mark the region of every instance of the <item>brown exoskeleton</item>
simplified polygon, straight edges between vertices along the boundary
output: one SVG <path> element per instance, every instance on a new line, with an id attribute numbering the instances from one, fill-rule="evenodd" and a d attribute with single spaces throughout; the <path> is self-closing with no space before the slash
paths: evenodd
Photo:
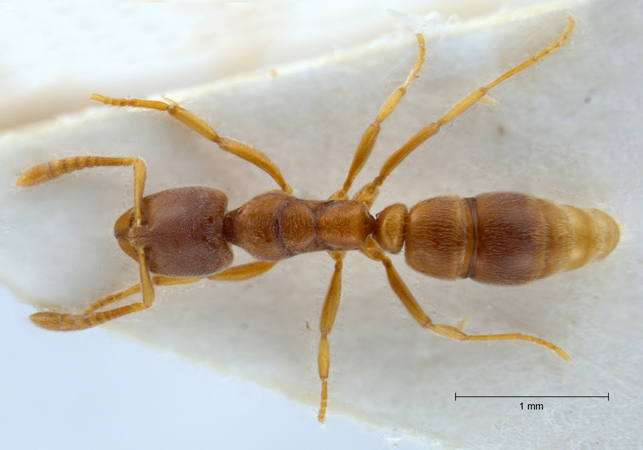
<path id="1" fill-rule="evenodd" d="M 33 186 L 79 169 L 100 166 L 134 166 L 135 205 L 116 221 L 115 234 L 122 249 L 139 263 L 141 283 L 94 302 L 81 315 L 41 312 L 31 315 L 32 322 L 46 329 L 62 331 L 85 329 L 133 312 L 149 308 L 154 302 L 154 286 L 192 283 L 204 278 L 237 281 L 261 275 L 281 260 L 301 253 L 326 250 L 335 261 L 335 267 L 321 317 L 318 363 L 322 387 L 319 421 L 325 420 L 330 354 L 328 340 L 339 305 L 344 252 L 354 249 L 383 264 L 391 287 L 415 320 L 438 335 L 459 341 L 525 340 L 549 348 L 568 361 L 569 355 L 557 346 L 540 338 L 519 333 L 484 335 L 468 335 L 463 332 L 468 318 L 456 326 L 434 324 L 421 308 L 385 253 L 399 253 L 404 247 L 407 264 L 420 272 L 443 279 L 470 278 L 484 283 L 510 285 L 527 283 L 604 258 L 617 246 L 620 231 L 614 219 L 599 210 L 561 206 L 520 193 L 489 193 L 472 198 L 438 197 L 420 202 L 409 211 L 401 204 L 391 205 L 372 218 L 369 210 L 386 178 L 417 147 L 487 94 L 496 85 L 533 64 L 563 44 L 573 30 L 574 22 L 571 18 L 561 37 L 547 48 L 464 98 L 437 121 L 423 128 L 389 157 L 377 177 L 349 199 L 347 194 L 371 153 L 382 123 L 394 110 L 421 69 L 425 54 L 424 38 L 418 34 L 420 50 L 417 61 L 407 80 L 391 94 L 363 135 L 342 188 L 325 201 L 301 200 L 291 195 L 292 190 L 274 163 L 263 153 L 247 144 L 221 136 L 201 118 L 171 102 L 130 99 L 117 99 L 94 95 L 92 99 L 111 105 L 157 109 L 168 113 L 229 152 L 261 168 L 275 180 L 282 190 L 259 195 L 235 210 L 226 212 L 227 198 L 221 191 L 207 187 L 188 187 L 171 189 L 143 197 L 147 166 L 140 158 L 74 157 L 48 162 L 27 170 L 16 182 L 21 186 Z M 228 268 L 233 258 L 230 244 L 239 245 L 260 261 Z M 111 309 L 106 307 L 140 291 L 143 301 Z"/>

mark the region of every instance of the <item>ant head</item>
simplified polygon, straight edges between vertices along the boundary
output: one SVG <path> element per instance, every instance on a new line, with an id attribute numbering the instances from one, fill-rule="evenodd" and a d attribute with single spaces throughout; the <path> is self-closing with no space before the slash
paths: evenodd
<path id="1" fill-rule="evenodd" d="M 194 277 L 211 275 L 227 267 L 232 262 L 233 254 L 223 235 L 223 219 L 227 203 L 227 197 L 223 192 L 207 187 L 184 187 L 162 191 L 144 198 L 142 208 L 142 222 L 140 226 L 136 225 L 133 207 L 117 220 L 114 230 L 120 246 L 129 256 L 138 261 L 138 248 L 144 248 L 149 269 L 152 273 L 173 277 Z"/>

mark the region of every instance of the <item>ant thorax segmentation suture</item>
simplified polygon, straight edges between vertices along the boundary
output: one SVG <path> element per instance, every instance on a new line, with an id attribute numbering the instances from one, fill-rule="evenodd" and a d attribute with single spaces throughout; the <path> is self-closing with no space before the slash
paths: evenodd
<path id="1" fill-rule="evenodd" d="M 421 129 L 386 160 L 377 176 L 349 199 L 348 192 L 370 155 L 383 122 L 393 112 L 422 67 L 426 55 L 423 35 L 417 35 L 420 50 L 416 63 L 407 80 L 390 95 L 362 136 L 343 186 L 326 200 L 304 200 L 294 197 L 279 168 L 265 154 L 250 145 L 218 134 L 206 121 L 171 101 L 108 98 L 94 93 L 92 99 L 110 105 L 163 110 L 227 151 L 259 167 L 274 179 L 281 189 L 256 196 L 236 210 L 227 211 L 227 195 L 211 187 L 181 187 L 143 196 L 147 170 L 142 158 L 79 156 L 50 161 L 25 171 L 16 183 L 20 186 L 34 186 L 80 169 L 102 166 L 134 166 L 134 206 L 116 221 L 115 234 L 121 248 L 139 264 L 140 284 L 95 301 L 81 314 L 38 312 L 30 317 L 36 325 L 50 330 L 65 331 L 85 329 L 152 306 L 155 298 L 154 286 L 188 284 L 204 279 L 240 281 L 259 276 L 284 259 L 306 252 L 327 251 L 336 263 L 321 316 L 318 366 L 322 387 L 318 420 L 325 421 L 330 363 L 329 338 L 340 302 L 344 252 L 354 250 L 383 265 L 391 288 L 417 323 L 442 337 L 462 341 L 523 340 L 549 348 L 568 361 L 568 354 L 549 341 L 521 333 L 469 335 L 464 332 L 469 317 L 456 326 L 435 324 L 423 310 L 385 253 L 397 254 L 404 249 L 407 264 L 421 273 L 446 280 L 469 278 L 486 284 L 519 285 L 578 268 L 609 255 L 618 243 L 620 234 L 617 222 L 603 211 L 556 204 L 524 194 L 505 192 L 488 193 L 469 198 L 446 196 L 424 200 L 408 210 L 403 204 L 390 205 L 373 218 L 369 210 L 385 180 L 416 148 L 485 96 L 495 86 L 542 59 L 565 42 L 575 26 L 572 18 L 556 42 L 486 85 L 469 94 L 438 120 Z M 231 243 L 243 248 L 259 261 L 231 267 L 233 259 Z M 107 310 L 108 306 L 139 292 L 143 301 Z"/>

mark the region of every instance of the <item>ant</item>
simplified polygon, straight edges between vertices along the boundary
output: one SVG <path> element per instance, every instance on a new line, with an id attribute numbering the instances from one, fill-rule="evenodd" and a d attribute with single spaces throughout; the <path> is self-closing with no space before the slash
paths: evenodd
<path id="1" fill-rule="evenodd" d="M 95 301 L 81 314 L 38 312 L 30 317 L 35 324 L 48 330 L 65 331 L 85 329 L 152 306 L 155 298 L 154 286 L 190 284 L 203 279 L 236 281 L 247 280 L 267 272 L 279 261 L 305 252 L 326 251 L 336 263 L 321 315 L 318 368 L 322 386 L 318 421 L 326 421 L 330 351 L 328 340 L 340 302 L 344 253 L 354 249 L 383 265 L 391 288 L 417 323 L 443 337 L 460 341 L 524 340 L 551 349 L 566 361 L 571 357 L 554 343 L 522 333 L 471 335 L 463 333 L 470 316 L 456 326 L 436 324 L 425 313 L 385 253 L 397 254 L 405 247 L 406 263 L 420 272 L 442 279 L 470 278 L 483 283 L 503 285 L 524 284 L 604 258 L 617 246 L 620 234 L 617 222 L 603 211 L 556 204 L 523 194 L 502 192 L 483 194 L 473 198 L 446 196 L 424 200 L 409 210 L 402 203 L 389 206 L 374 217 L 368 212 L 386 178 L 412 151 L 485 96 L 493 87 L 530 66 L 561 46 L 571 34 L 576 22 L 570 18 L 564 32 L 553 44 L 461 100 L 438 120 L 421 129 L 386 160 L 378 176 L 349 199 L 348 192 L 373 150 L 381 125 L 394 110 L 421 69 L 426 56 L 424 37 L 418 33 L 419 56 L 406 81 L 387 98 L 373 122 L 365 130 L 342 187 L 325 201 L 296 199 L 277 166 L 262 152 L 248 144 L 220 135 L 204 120 L 171 101 L 108 98 L 94 93 L 91 99 L 110 105 L 154 109 L 166 112 L 227 151 L 259 167 L 276 181 L 281 190 L 258 195 L 237 209 L 226 213 L 227 197 L 223 192 L 209 187 L 181 187 L 143 196 L 147 168 L 143 160 L 135 157 L 110 157 L 76 156 L 52 161 L 30 168 L 17 179 L 18 186 L 34 186 L 83 168 L 103 166 L 134 166 L 134 206 L 117 220 L 114 231 L 121 248 L 139 264 L 140 284 Z M 260 261 L 231 267 L 233 256 L 230 243 L 241 247 Z M 111 309 L 102 309 L 140 291 L 143 301 Z"/>

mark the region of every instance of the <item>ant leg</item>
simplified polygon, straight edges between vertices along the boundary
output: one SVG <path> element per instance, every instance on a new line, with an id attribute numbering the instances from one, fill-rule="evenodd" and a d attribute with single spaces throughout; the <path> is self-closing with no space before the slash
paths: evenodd
<path id="1" fill-rule="evenodd" d="M 479 335 L 467 335 L 462 331 L 468 322 L 469 318 L 466 318 L 456 327 L 445 325 L 434 324 L 422 309 L 394 267 L 390 259 L 384 253 L 380 246 L 371 238 L 368 244 L 360 251 L 371 259 L 382 262 L 386 270 L 388 281 L 394 291 L 411 315 L 422 327 L 427 328 L 440 336 L 459 341 L 483 341 L 506 340 L 522 340 L 534 343 L 555 351 L 558 355 L 566 361 L 570 359 L 569 355 L 563 350 L 554 344 L 545 340 L 529 335 L 518 333 L 501 334 Z"/>
<path id="2" fill-rule="evenodd" d="M 37 325 L 43 328 L 55 331 L 70 331 L 84 329 L 98 325 L 107 321 L 145 308 L 138 309 L 137 304 L 104 312 L 95 312 L 98 310 L 134 294 L 141 292 L 141 284 L 137 284 L 115 294 L 105 297 L 94 302 L 79 315 L 48 312 L 41 312 L 30 315 L 31 320 Z M 233 267 L 207 278 L 220 280 L 237 281 L 249 279 L 261 275 L 273 267 L 277 263 L 256 262 Z M 204 277 L 178 278 L 156 275 L 151 278 L 151 283 L 155 285 L 176 285 L 193 283 L 204 279 Z M 127 309 L 134 306 L 133 310 Z"/>
<path id="3" fill-rule="evenodd" d="M 277 264 L 277 262 L 256 261 L 246 264 L 231 267 L 219 273 L 206 277 L 210 280 L 233 281 L 240 281 L 250 279 L 263 274 L 269 270 Z"/>
<path id="4" fill-rule="evenodd" d="M 324 305 L 320 322 L 320 328 L 321 336 L 318 357 L 318 366 L 319 374 L 322 384 L 320 408 L 318 414 L 318 421 L 324 424 L 327 406 L 328 396 L 327 382 L 329 374 L 330 360 L 330 350 L 327 336 L 331 332 L 339 305 L 341 293 L 341 275 L 343 264 L 344 251 L 333 251 L 328 253 L 336 262 L 334 271 Z"/>
<path id="5" fill-rule="evenodd" d="M 416 64 L 404 84 L 398 87 L 388 98 L 384 103 L 379 111 L 375 120 L 366 129 L 359 144 L 348 172 L 346 180 L 343 185 L 342 189 L 333 194 L 329 199 L 346 199 L 347 192 L 349 191 L 355 178 L 359 173 L 370 156 L 380 130 L 380 126 L 385 119 L 392 113 L 421 69 L 425 59 L 425 43 L 423 35 L 417 34 L 419 46 L 419 53 Z"/>
<path id="6" fill-rule="evenodd" d="M 437 121 L 425 126 L 390 156 L 384 164 L 378 176 L 370 183 L 365 186 L 355 195 L 355 199 L 364 202 L 370 207 L 377 196 L 379 188 L 392 171 L 411 153 L 420 145 L 438 132 L 443 125 L 453 120 L 479 101 L 484 99 L 489 90 L 519 72 L 529 67 L 562 45 L 567 39 L 573 30 L 575 22 L 572 18 L 568 18 L 569 23 L 561 36 L 552 44 L 537 54 L 502 75 L 489 84 L 474 91 L 454 106 L 441 118 Z"/>
<path id="7" fill-rule="evenodd" d="M 221 137 L 204 119 L 172 102 L 132 99 L 112 98 L 93 93 L 90 99 L 110 105 L 125 107 L 123 106 L 154 109 L 167 112 L 172 116 L 208 139 L 214 142 L 223 150 L 231 153 L 253 164 L 263 170 L 274 179 L 284 192 L 292 193 L 292 189 L 285 181 L 279 169 L 269 157 L 251 145 L 226 137 Z"/>

